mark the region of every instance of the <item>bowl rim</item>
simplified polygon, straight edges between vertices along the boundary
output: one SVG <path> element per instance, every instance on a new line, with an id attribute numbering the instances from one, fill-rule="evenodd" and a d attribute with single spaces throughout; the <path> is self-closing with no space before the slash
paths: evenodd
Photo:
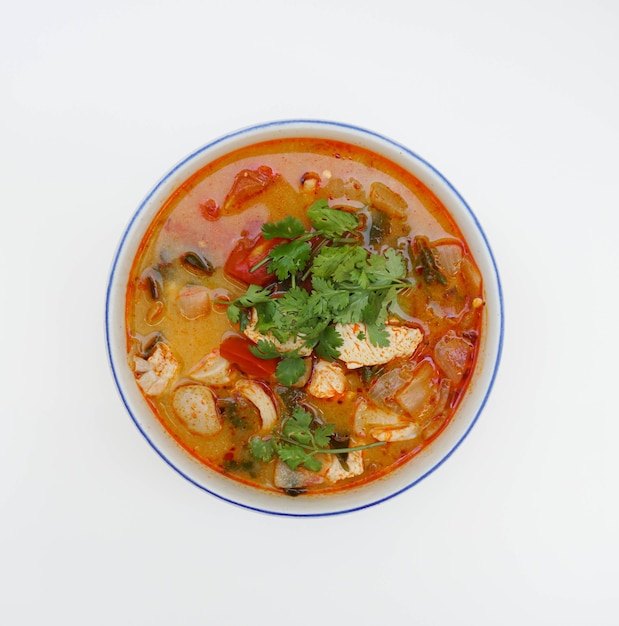
<path id="1" fill-rule="evenodd" d="M 432 165 L 412 150 L 382 134 L 349 123 L 320 119 L 291 118 L 260 123 L 229 132 L 195 149 L 168 170 L 143 198 L 124 229 L 112 259 L 106 290 L 104 318 L 106 351 L 111 372 L 116 388 L 125 407 L 137 429 L 164 462 L 195 486 L 219 499 L 242 508 L 261 513 L 285 517 L 327 517 L 364 510 L 389 500 L 409 490 L 438 469 L 459 447 L 469 434 L 485 407 L 496 380 L 502 356 L 505 327 L 503 291 L 498 269 L 491 246 L 479 221 L 467 202 L 447 178 Z M 114 331 L 111 318 L 113 292 L 119 272 L 119 261 L 131 234 L 153 199 L 183 169 L 200 157 L 239 139 L 249 138 L 269 131 L 286 130 L 298 127 L 300 137 L 303 130 L 317 131 L 322 129 L 339 133 L 352 133 L 348 140 L 344 137 L 337 139 L 355 144 L 354 139 L 364 137 L 403 153 L 404 157 L 415 161 L 438 178 L 440 184 L 447 187 L 468 215 L 481 239 L 490 264 L 496 290 L 498 328 L 492 366 L 483 394 L 472 417 L 453 445 L 425 471 L 403 486 L 366 502 L 340 508 L 336 505 L 325 510 L 313 511 L 276 510 L 265 506 L 257 506 L 228 496 L 204 485 L 172 461 L 155 442 L 137 418 L 121 382 L 112 346 Z M 264 138 L 246 142 L 243 146 L 268 140 Z M 182 183 L 189 176 L 183 176 L 176 184 Z M 250 487 L 248 493 L 259 491 L 254 487 Z M 169 197 L 169 192 L 162 198 L 161 203 Z M 488 283 L 488 277 L 484 276 L 484 284 Z M 157 214 L 155 210 L 148 222 Z M 421 180 L 429 187 L 428 180 Z M 378 151 L 373 146 L 368 149 Z M 199 165 L 194 171 L 199 169 L 204 165 Z M 212 161 L 215 156 L 204 163 Z"/>

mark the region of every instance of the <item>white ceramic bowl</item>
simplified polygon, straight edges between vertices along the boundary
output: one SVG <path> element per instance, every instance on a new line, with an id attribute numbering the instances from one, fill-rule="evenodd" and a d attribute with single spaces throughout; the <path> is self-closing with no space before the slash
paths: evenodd
<path id="1" fill-rule="evenodd" d="M 136 426 L 154 449 L 170 466 L 192 483 L 214 496 L 249 509 L 278 515 L 297 516 L 323 516 L 353 511 L 377 504 L 409 489 L 439 467 L 463 441 L 478 418 L 486 402 L 496 375 L 501 353 L 503 332 L 503 307 L 500 282 L 495 262 L 487 240 L 474 214 L 454 187 L 433 167 L 409 149 L 376 133 L 346 124 L 309 120 L 288 120 L 259 125 L 228 134 L 198 149 L 172 168 L 154 187 L 139 206 L 122 236 L 118 249 L 114 257 L 107 290 L 105 318 L 107 348 L 113 376 L 124 404 Z M 431 445 L 405 465 L 382 478 L 358 487 L 327 495 L 312 495 L 293 498 L 246 486 L 209 469 L 185 452 L 164 429 L 147 404 L 127 363 L 125 316 L 125 301 L 128 276 L 135 254 L 150 222 L 177 187 L 203 166 L 226 153 L 260 141 L 301 136 L 339 140 L 363 147 L 383 155 L 415 175 L 437 195 L 454 218 L 469 245 L 484 278 L 486 304 L 483 337 L 475 371 L 467 392 L 449 426 Z"/>

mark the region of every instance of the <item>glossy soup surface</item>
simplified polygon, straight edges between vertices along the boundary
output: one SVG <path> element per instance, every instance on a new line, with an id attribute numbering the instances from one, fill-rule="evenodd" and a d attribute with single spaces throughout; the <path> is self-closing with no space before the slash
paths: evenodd
<path id="1" fill-rule="evenodd" d="M 480 340 L 484 304 L 482 279 L 461 233 L 438 199 L 416 178 L 380 156 L 340 142 L 300 138 L 258 144 L 230 154 L 206 166 L 177 189 L 150 226 L 135 259 L 127 289 L 128 360 L 138 384 L 160 422 L 189 454 L 236 480 L 293 495 L 345 488 L 380 476 L 412 458 L 447 427 L 470 380 Z M 252 307 L 246 307 L 240 323 L 229 319 L 228 304 L 245 295 L 251 280 L 278 298 L 291 288 L 291 277 L 281 281 L 269 271 L 269 260 L 256 267 L 275 243 L 261 238 L 262 225 L 294 216 L 310 233 L 313 229 L 306 211 L 317 201 L 356 217 L 358 225 L 338 242 L 307 237 L 313 257 L 328 246 L 361 246 L 370 253 L 384 256 L 391 248 L 405 264 L 406 277 L 386 315 L 387 327 L 422 333 L 415 350 L 380 363 L 355 366 L 331 355 L 303 354 L 304 374 L 295 384 L 282 384 L 273 371 L 280 360 L 258 358 L 249 349 L 259 339 L 247 329 Z M 310 417 L 309 432 L 327 434 L 319 449 L 363 448 L 349 453 L 315 452 L 303 437 L 286 436 L 292 446 L 315 459 L 298 465 L 286 463 L 284 424 L 301 410 Z M 367 351 L 368 337 L 362 326 L 356 328 L 352 348 Z M 259 457 L 250 441 L 279 444 L 271 448 L 272 458 Z M 294 277 L 295 286 L 312 291 L 306 268 Z M 321 365 L 328 370 L 322 386 L 318 384 Z"/>

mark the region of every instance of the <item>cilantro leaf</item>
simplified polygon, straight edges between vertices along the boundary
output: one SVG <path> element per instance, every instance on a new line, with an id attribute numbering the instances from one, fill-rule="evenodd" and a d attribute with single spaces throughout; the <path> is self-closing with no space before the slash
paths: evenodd
<path id="1" fill-rule="evenodd" d="M 256 458 L 264 462 L 270 462 L 273 458 L 275 454 L 274 439 L 263 439 L 257 436 L 254 436 L 249 441 L 249 447 L 252 455 Z"/>
<path id="2" fill-rule="evenodd" d="M 311 414 L 300 406 L 296 406 L 291 417 L 284 422 L 282 433 L 287 437 L 294 439 L 299 443 L 309 445 L 313 440 L 313 435 L 310 428 L 313 418 Z"/>
<path id="3" fill-rule="evenodd" d="M 268 255 L 271 260 L 268 267 L 269 272 L 276 274 L 279 281 L 284 280 L 297 272 L 304 270 L 311 254 L 311 246 L 307 241 L 293 240 L 276 246 L 270 251 Z"/>
<path id="4" fill-rule="evenodd" d="M 233 323 L 239 323 L 242 309 L 234 302 L 228 305 L 226 312 L 228 319 Z"/>
<path id="5" fill-rule="evenodd" d="M 269 290 L 254 284 L 250 284 L 245 294 L 235 300 L 232 304 L 244 308 L 249 308 L 254 306 L 257 304 L 270 301 L 271 295 Z"/>
<path id="6" fill-rule="evenodd" d="M 310 454 L 307 454 L 305 459 L 303 463 L 305 468 L 313 472 L 319 472 L 322 468 L 322 462 L 314 456 Z"/>
<path id="7" fill-rule="evenodd" d="M 285 356 L 277 365 L 275 374 L 278 381 L 283 385 L 290 386 L 297 382 L 306 371 L 306 364 L 302 357 L 296 356 Z"/>
<path id="8" fill-rule="evenodd" d="M 330 325 L 326 327 L 320 335 L 318 342 L 314 349 L 318 355 L 328 360 L 333 360 L 338 358 L 340 354 L 339 349 L 343 344 L 343 340 L 339 332 L 334 328 L 336 327 Z"/>
<path id="9" fill-rule="evenodd" d="M 333 434 L 335 429 L 335 425 L 331 423 L 319 426 L 313 433 L 314 441 L 315 445 L 321 448 L 328 448 L 331 442 L 330 438 Z"/>
<path id="10" fill-rule="evenodd" d="M 370 324 L 366 323 L 367 336 L 370 342 L 374 345 L 381 347 L 386 347 L 390 345 L 389 336 L 388 332 L 385 326 L 376 324 Z"/>
<path id="11" fill-rule="evenodd" d="M 327 238 L 341 237 L 345 233 L 354 231 L 359 225 L 359 221 L 356 215 L 341 210 L 330 208 L 327 201 L 323 199 L 314 202 L 307 211 L 307 215 L 310 219 L 314 228 Z"/>
<path id="12" fill-rule="evenodd" d="M 262 339 L 254 346 L 249 346 L 249 349 L 253 355 L 261 359 L 267 360 L 269 359 L 280 358 L 282 355 L 276 345 L 271 341 Z"/>
<path id="13" fill-rule="evenodd" d="M 265 240 L 269 240 L 275 238 L 294 239 L 305 234 L 306 230 L 301 221 L 296 218 L 291 216 L 288 216 L 281 220 L 276 222 L 268 222 L 262 225 L 262 234 Z"/>
<path id="14" fill-rule="evenodd" d="M 306 468 L 316 472 L 320 470 L 322 466 L 321 462 L 314 458 L 312 454 L 306 452 L 301 448 L 299 446 L 287 444 L 283 444 L 277 447 L 277 453 L 280 459 L 286 463 L 291 469 L 296 471 L 303 464 Z"/>

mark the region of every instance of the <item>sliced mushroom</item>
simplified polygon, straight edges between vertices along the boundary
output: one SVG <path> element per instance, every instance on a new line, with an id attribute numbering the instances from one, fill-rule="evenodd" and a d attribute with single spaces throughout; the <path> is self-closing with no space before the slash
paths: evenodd
<path id="1" fill-rule="evenodd" d="M 197 434 L 209 436 L 218 433 L 222 427 L 222 422 L 213 392 L 207 386 L 191 384 L 183 386 L 176 389 L 173 396 L 172 405 L 176 414 L 191 431 Z"/>
<path id="2" fill-rule="evenodd" d="M 277 422 L 277 411 L 273 400 L 262 385 L 255 381 L 244 379 L 239 379 L 235 385 L 235 390 L 242 395 L 258 409 L 262 425 L 261 431 L 271 431 Z"/>

